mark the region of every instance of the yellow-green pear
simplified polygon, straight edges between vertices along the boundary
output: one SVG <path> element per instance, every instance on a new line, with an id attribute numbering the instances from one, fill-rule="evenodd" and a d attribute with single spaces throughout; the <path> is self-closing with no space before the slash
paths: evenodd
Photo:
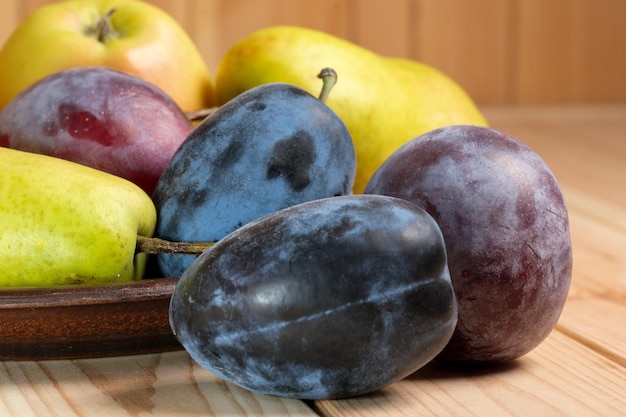
<path id="1" fill-rule="evenodd" d="M 141 278 L 145 267 L 146 254 L 134 255 L 138 235 L 149 237 L 153 234 L 156 222 L 156 209 L 151 199 L 141 188 L 122 178 L 62 159 L 0 147 L 0 165 L 2 172 L 0 179 L 0 287 L 35 286 L 50 286 L 70 284 L 97 284 L 129 281 Z"/>
<path id="2" fill-rule="evenodd" d="M 472 124 L 486 126 L 487 122 L 471 98 L 455 81 L 437 69 L 416 61 L 382 56 L 346 40 L 320 31 L 295 26 L 273 26 L 254 32 L 233 45 L 222 58 L 217 70 L 215 86 L 218 103 L 223 104 L 248 89 L 269 82 L 285 82 L 294 84 L 315 95 L 320 89 L 320 80 L 316 77 L 322 68 L 331 67 L 338 73 L 338 81 L 326 102 L 346 124 L 355 142 L 357 161 L 357 172 L 354 189 L 355 193 L 361 192 L 374 172 L 390 154 L 407 141 L 429 130 L 453 124 Z"/>

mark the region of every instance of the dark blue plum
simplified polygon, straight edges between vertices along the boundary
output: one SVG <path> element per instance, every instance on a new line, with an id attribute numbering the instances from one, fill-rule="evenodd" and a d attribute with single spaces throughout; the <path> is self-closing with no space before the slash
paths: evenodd
<path id="1" fill-rule="evenodd" d="M 539 155 L 519 140 L 504 132 L 484 127 L 461 125 L 437 129 L 417 137 L 400 148 L 385 161 L 366 186 L 365 192 L 403 198 L 427 210 L 437 221 L 445 237 L 450 273 L 459 307 L 459 323 L 450 342 L 439 357 L 448 361 L 480 363 L 509 361 L 524 355 L 542 342 L 556 325 L 567 297 L 572 273 L 572 251 L 567 208 L 556 178 Z"/>
<path id="2" fill-rule="evenodd" d="M 175 335 L 192 357 L 202 366 L 218 376 L 254 392 L 301 399 L 318 399 L 350 397 L 375 391 L 416 371 L 439 353 L 449 340 L 457 321 L 456 303 L 447 267 L 445 245 L 438 225 L 425 211 L 403 200 L 381 196 L 351 195 L 322 199 L 293 206 L 262 217 L 233 232 L 197 258 L 181 277 L 174 291 L 170 306 L 170 323 Z"/>
<path id="3" fill-rule="evenodd" d="M 247 91 L 223 106 L 194 129 L 175 154 L 159 181 L 153 196 L 158 213 L 156 236 L 167 240 L 193 242 L 216 241 L 250 221 L 279 209 L 307 201 L 351 193 L 356 169 L 355 151 L 351 136 L 341 119 L 325 104 L 299 87 L 282 83 L 270 83 Z M 165 276 L 179 276 L 195 257 L 191 256 L 159 254 L 158 259 L 161 270 Z"/>

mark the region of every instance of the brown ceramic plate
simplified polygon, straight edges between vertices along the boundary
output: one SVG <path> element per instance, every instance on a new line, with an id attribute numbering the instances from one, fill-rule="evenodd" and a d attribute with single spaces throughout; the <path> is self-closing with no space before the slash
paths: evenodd
<path id="1" fill-rule="evenodd" d="M 100 286 L 79 286 L 8 289 L 0 289 L 0 360 L 36 360 L 115 356 L 169 351 L 183 349 L 170 330 L 168 315 L 169 303 L 178 278 L 155 278 L 129 283 Z"/>

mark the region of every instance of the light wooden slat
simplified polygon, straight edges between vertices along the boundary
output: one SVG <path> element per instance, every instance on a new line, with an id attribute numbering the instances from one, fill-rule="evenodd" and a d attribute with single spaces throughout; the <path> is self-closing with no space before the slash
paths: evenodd
<path id="1" fill-rule="evenodd" d="M 586 46 L 588 53 L 584 67 L 584 96 L 581 101 L 590 102 L 624 102 L 626 98 L 626 83 L 623 78 L 626 71 L 626 3 L 622 0 L 606 0 L 586 3 L 586 10 L 589 24 L 584 26 L 589 39 Z"/>
<path id="2" fill-rule="evenodd" d="M 588 347 L 612 360 L 626 368 L 626 327 L 624 323 L 626 316 L 626 307 L 623 296 L 620 300 L 609 300 L 597 298 L 569 299 L 566 304 L 557 327 L 562 332 Z M 626 288 L 626 270 L 620 279 Z"/>
<path id="3" fill-rule="evenodd" d="M 574 298 L 591 295 L 612 300 L 626 300 L 626 257 L 624 253 L 626 246 L 626 209 L 605 202 L 570 188 L 565 188 L 565 194 L 570 216 L 570 230 L 572 239 L 574 263 L 574 276 L 570 295 Z"/>
<path id="4" fill-rule="evenodd" d="M 416 1 L 412 0 L 389 0 L 382 2 L 365 2 L 357 0 L 349 0 L 348 5 L 348 17 L 347 21 L 348 29 L 346 38 L 377 53 L 388 56 L 406 57 L 410 56 L 414 47 L 412 38 L 413 26 L 415 21 Z"/>
<path id="5" fill-rule="evenodd" d="M 516 103 L 590 102 L 623 100 L 624 84 L 618 75 L 626 73 L 626 30 L 624 24 L 626 17 L 626 3 L 620 0 L 554 0 L 549 2 L 541 0 L 517 1 L 518 30 L 514 47 L 518 48 L 516 62 L 518 79 L 514 82 L 517 88 Z"/>
<path id="6" fill-rule="evenodd" d="M 153 4 L 166 12 L 176 20 L 180 24 L 188 31 L 188 24 L 186 20 L 188 14 L 194 12 L 190 10 L 191 6 L 191 2 L 187 1 L 155 0 L 150 0 L 149 3 Z"/>
<path id="7" fill-rule="evenodd" d="M 404 380 L 391 385 L 377 394 L 354 399 L 316 402 L 316 409 L 323 415 L 330 417 L 386 417 L 390 416 L 423 417 L 431 416 L 464 417 L 498 417 L 515 416 L 552 417 L 569 416 L 591 417 L 621 416 L 626 408 L 626 369 L 580 344 L 573 343 L 571 339 L 559 332 L 553 332 L 540 346 L 519 360 L 497 370 L 457 370 L 431 364 Z"/>
<path id="8" fill-rule="evenodd" d="M 511 2 L 495 0 L 466 1 L 462 0 L 415 1 L 412 19 L 412 47 L 409 57 L 429 64 L 441 70 L 450 76 L 466 89 L 472 98 L 483 105 L 507 103 L 511 100 L 512 75 L 510 65 L 512 51 L 510 46 L 513 30 L 510 25 Z"/>
<path id="9" fill-rule="evenodd" d="M 222 0 L 214 0 L 205 3 L 199 2 L 195 4 L 198 12 L 193 15 L 189 24 L 195 40 L 210 69 L 214 74 L 221 58 L 232 45 L 247 35 L 264 27 L 278 25 L 296 25 L 324 31 L 340 37 L 347 37 L 346 15 L 347 11 L 344 0 L 320 0 L 316 2 L 284 0 L 267 0 L 263 1 L 249 0 L 228 1 Z"/>
<path id="10" fill-rule="evenodd" d="M 9 37 L 13 31 L 14 28 L 21 19 L 21 10 L 19 4 L 17 0 L 5 0 L 5 3 L 2 4 L 2 12 L 0 15 L 0 45 L 2 45 L 5 39 Z"/>
<path id="11" fill-rule="evenodd" d="M 205 416 L 220 416 L 229 415 L 310 417 L 317 415 L 310 408 L 300 401 L 260 395 L 254 395 L 245 390 L 226 383 L 195 364 L 184 351 L 161 354 L 114 358 L 66 361 L 22 362 L 0 362 L 0 415 L 6 416 L 67 417 L 81 416 L 96 417 L 155 415 L 182 417 L 201 414 Z"/>
<path id="12" fill-rule="evenodd" d="M 21 5 L 21 11 L 22 15 L 21 18 L 23 18 L 27 15 L 43 5 L 56 2 L 55 0 L 25 0 L 19 1 Z"/>
<path id="13" fill-rule="evenodd" d="M 581 59 L 580 47 L 576 48 L 582 41 L 582 34 L 580 30 L 583 8 L 580 0 L 558 0 L 547 2 L 539 0 L 517 2 L 518 31 L 516 32 L 518 52 L 516 59 L 518 80 L 516 84 L 517 90 L 517 100 L 522 103 L 532 102 L 536 100 L 541 103 L 553 101 L 561 90 L 567 89 L 568 99 L 572 99 L 575 93 L 570 88 L 578 82 L 577 65 Z"/>

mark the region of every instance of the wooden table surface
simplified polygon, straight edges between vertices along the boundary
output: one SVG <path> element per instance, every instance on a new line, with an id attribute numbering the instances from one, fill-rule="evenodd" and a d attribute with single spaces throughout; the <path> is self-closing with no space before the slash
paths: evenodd
<path id="1" fill-rule="evenodd" d="M 346 400 L 307 402 L 255 395 L 221 380 L 194 364 L 185 351 L 122 357 L 77 360 L 0 362 L 0 416 L 116 417 L 121 416 L 230 416 L 234 415 L 275 416 L 439 416 L 550 416 L 626 416 L 626 105 L 610 106 L 512 108 L 483 108 L 492 126 L 509 132 L 535 149 L 551 167 L 563 189 L 569 209 L 574 255 L 573 283 L 564 311 L 556 328 L 540 346 L 520 359 L 494 370 L 469 372 L 447 369 L 431 364 L 407 378 L 371 395 Z"/>

